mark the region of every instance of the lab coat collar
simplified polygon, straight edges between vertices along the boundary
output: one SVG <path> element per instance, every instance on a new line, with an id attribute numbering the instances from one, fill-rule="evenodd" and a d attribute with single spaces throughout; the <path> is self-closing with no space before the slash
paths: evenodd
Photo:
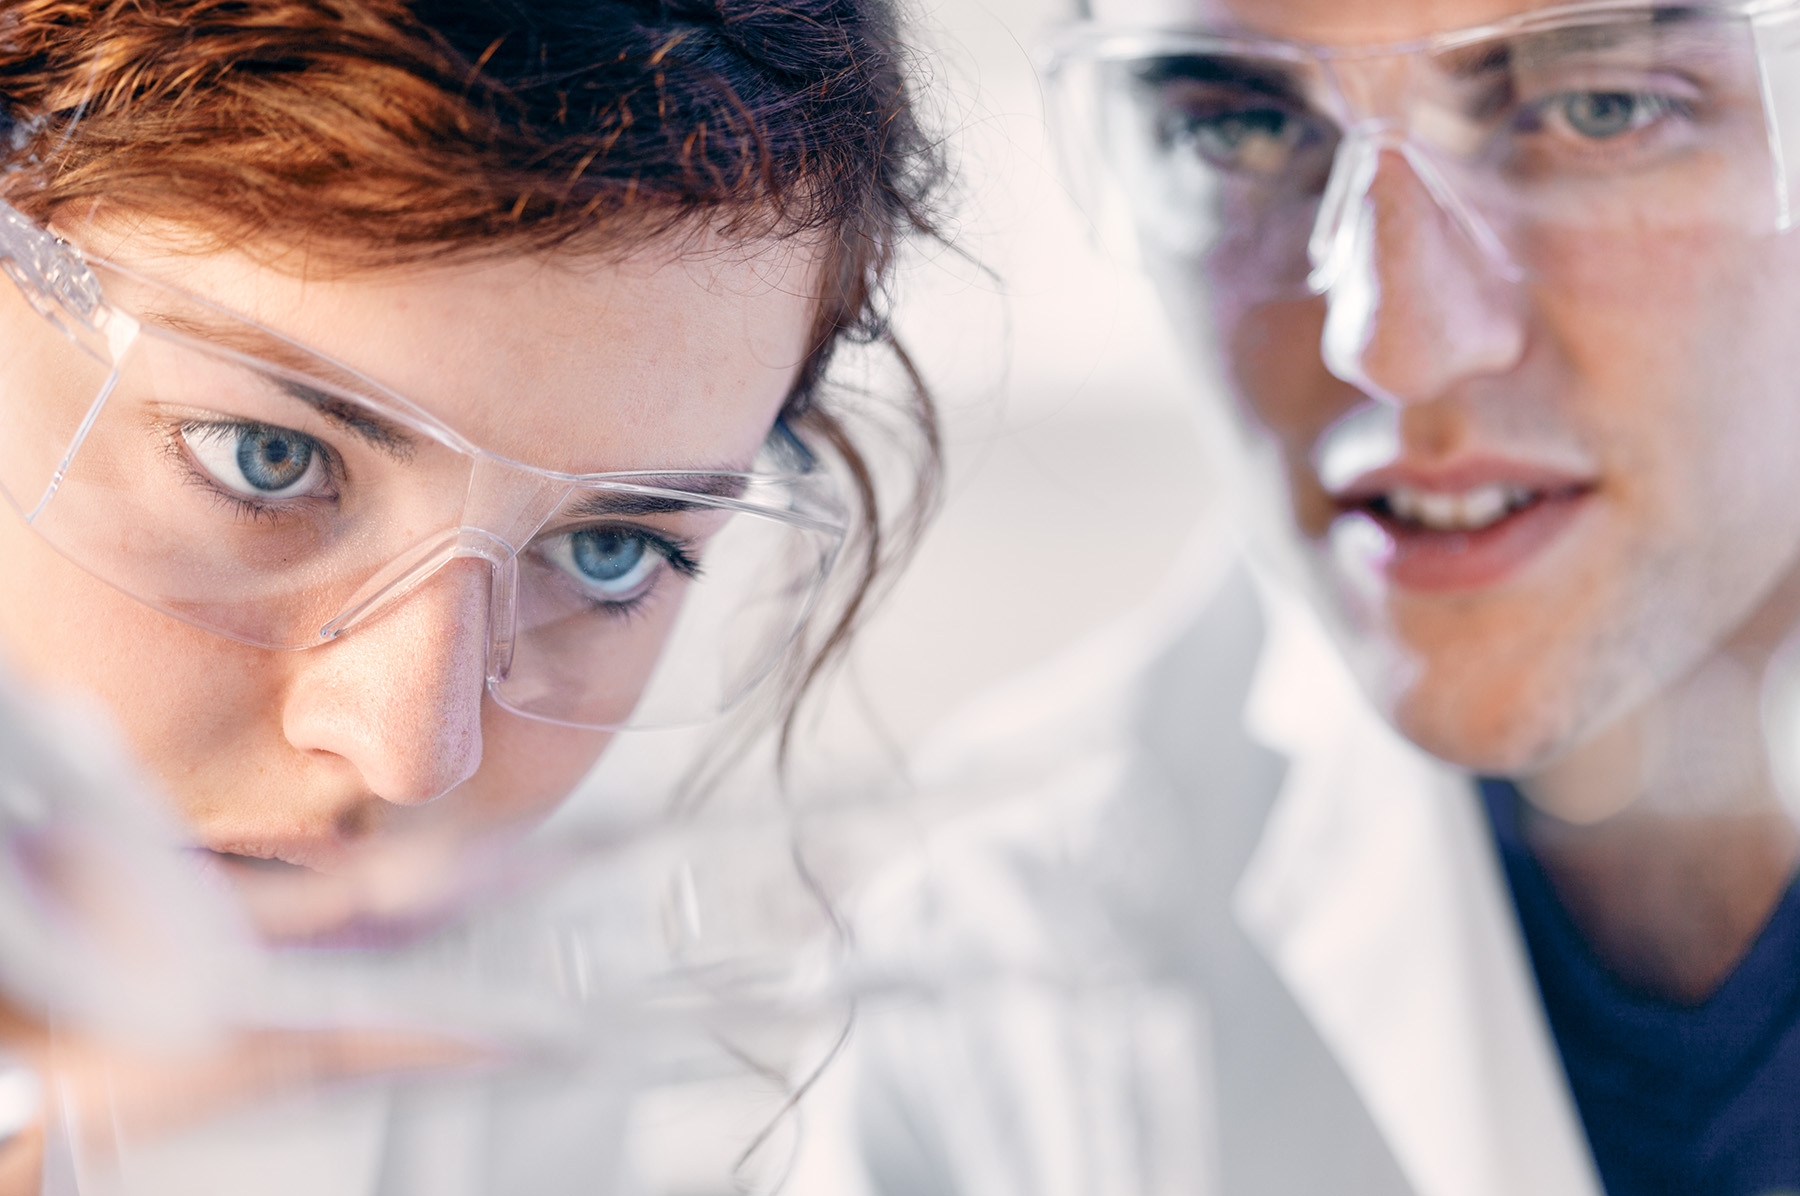
<path id="1" fill-rule="evenodd" d="M 1258 577 L 1268 632 L 1244 716 L 1251 737 L 1290 763 L 1258 844 L 1233 894 L 1233 915 L 1285 982 L 1347 1073 L 1419 1196 L 1600 1196 L 1599 1184 L 1551 1037 L 1471 781 L 1399 738 L 1369 707 L 1318 622 L 1298 599 Z"/>

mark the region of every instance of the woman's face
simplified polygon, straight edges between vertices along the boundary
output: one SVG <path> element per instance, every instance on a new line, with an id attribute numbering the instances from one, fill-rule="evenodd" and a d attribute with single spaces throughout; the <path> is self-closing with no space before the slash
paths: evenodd
<path id="1" fill-rule="evenodd" d="M 375 619 L 337 640 L 300 652 L 251 647 L 161 614 L 70 563 L 16 516 L 0 518 L 0 642 L 11 664 L 39 683 L 86 692 L 104 702 L 201 843 L 253 889 L 351 875 L 398 843 L 452 858 L 494 835 L 526 827 L 561 801 L 604 750 L 610 735 L 526 719 L 498 707 L 486 690 L 489 565 L 459 559 Z M 268 267 L 231 253 L 181 253 L 137 230 L 123 241 L 83 232 L 70 237 L 89 251 L 219 304 L 351 366 L 418 404 L 478 447 L 512 460 L 565 472 L 747 468 L 772 426 L 805 355 L 816 309 L 813 259 L 790 242 L 698 252 L 689 244 L 657 244 L 622 261 L 555 254 L 350 275 L 313 270 L 298 256 Z M 364 879 L 311 911 L 266 911 L 275 931 L 307 935 L 354 921 L 375 904 Z M 0 338 L 44 336 L 42 324 L 26 313 L 0 321 Z"/>

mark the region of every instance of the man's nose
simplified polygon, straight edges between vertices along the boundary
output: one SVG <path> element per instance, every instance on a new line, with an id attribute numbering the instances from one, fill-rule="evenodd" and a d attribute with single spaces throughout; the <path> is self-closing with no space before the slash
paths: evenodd
<path id="1" fill-rule="evenodd" d="M 294 748 L 336 755 L 355 768 L 372 794 L 394 804 L 419 804 L 446 793 L 473 775 L 482 758 L 481 719 L 486 677 L 490 567 L 480 560 L 463 559 L 451 563 L 389 609 L 336 642 L 305 653 L 283 708 L 284 732 Z"/>
<path id="2" fill-rule="evenodd" d="M 1336 235 L 1327 292 L 1328 311 L 1321 349 L 1324 363 L 1336 376 L 1375 397 L 1402 404 L 1421 403 L 1443 398 L 1468 379 L 1502 373 L 1516 365 L 1527 347 L 1519 284 L 1507 278 L 1492 246 L 1484 248 L 1467 212 L 1459 219 L 1436 197 L 1406 152 L 1396 146 L 1366 146 L 1362 162 L 1338 165 L 1355 171 Z"/>

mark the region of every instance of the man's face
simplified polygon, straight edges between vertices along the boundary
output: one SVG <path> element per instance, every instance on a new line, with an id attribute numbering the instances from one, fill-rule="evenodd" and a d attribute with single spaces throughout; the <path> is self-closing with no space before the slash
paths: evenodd
<path id="1" fill-rule="evenodd" d="M 1367 285 L 1350 352 L 1327 360 L 1320 348 L 1332 299 L 1289 293 L 1275 298 L 1217 260 L 1163 255 L 1153 266 L 1177 322 L 1217 349 L 1248 422 L 1274 443 L 1296 527 L 1350 632 L 1350 654 L 1375 698 L 1404 733 L 1435 755 L 1474 768 L 1530 773 L 1694 668 L 1736 632 L 1793 569 L 1800 540 L 1800 405 L 1794 393 L 1800 355 L 1790 313 L 1800 309 L 1800 240 L 1726 222 L 1542 225 L 1520 235 L 1530 269 L 1506 280 L 1438 204 L 1402 154 L 1387 152 L 1368 188 Z M 1227 28 L 1328 45 L 1386 44 L 1488 22 L 1535 6 L 1502 0 L 1099 0 L 1096 17 L 1119 24 Z"/>

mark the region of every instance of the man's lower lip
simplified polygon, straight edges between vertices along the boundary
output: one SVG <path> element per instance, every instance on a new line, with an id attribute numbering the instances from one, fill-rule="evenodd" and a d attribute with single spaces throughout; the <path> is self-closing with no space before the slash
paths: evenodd
<path id="1" fill-rule="evenodd" d="M 1497 584 L 1519 569 L 1561 535 L 1579 513 L 1591 490 L 1574 490 L 1544 497 L 1483 529 L 1464 532 L 1433 531 L 1379 516 L 1374 521 L 1387 535 L 1392 548 L 1383 564 L 1384 575 L 1397 587 L 1417 591 L 1434 592 L 1481 588 Z"/>

